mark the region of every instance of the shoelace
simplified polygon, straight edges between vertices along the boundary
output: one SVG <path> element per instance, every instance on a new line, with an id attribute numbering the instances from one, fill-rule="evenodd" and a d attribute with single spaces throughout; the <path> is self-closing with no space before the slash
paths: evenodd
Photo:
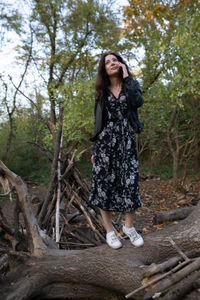
<path id="1" fill-rule="evenodd" d="M 135 240 L 140 238 L 139 234 L 134 230 L 130 231 L 130 234 L 133 238 Z"/>
<path id="2" fill-rule="evenodd" d="M 119 240 L 118 239 L 117 236 L 113 235 L 109 238 L 111 238 L 111 242 L 115 242 Z"/>

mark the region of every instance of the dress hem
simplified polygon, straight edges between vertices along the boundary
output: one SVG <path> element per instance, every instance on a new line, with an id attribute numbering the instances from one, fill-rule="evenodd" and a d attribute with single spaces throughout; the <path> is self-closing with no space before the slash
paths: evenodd
<path id="1" fill-rule="evenodd" d="M 88 203 L 88 205 L 99 208 L 105 211 L 114 212 L 120 212 L 124 213 L 133 211 L 137 210 L 137 209 L 142 207 L 142 205 L 136 207 L 131 209 L 126 210 L 112 209 L 105 208 L 99 205 L 94 205 L 90 203 Z"/>

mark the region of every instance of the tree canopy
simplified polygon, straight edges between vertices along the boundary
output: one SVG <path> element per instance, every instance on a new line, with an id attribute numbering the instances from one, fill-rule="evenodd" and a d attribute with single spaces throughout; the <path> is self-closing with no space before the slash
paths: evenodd
<path id="1" fill-rule="evenodd" d="M 30 143 L 36 143 L 47 149 L 53 150 L 53 133 L 58 127 L 59 106 L 64 104 L 64 147 L 77 143 L 82 147 L 91 145 L 88 139 L 93 131 L 94 86 L 99 56 L 105 51 L 111 50 L 121 53 L 132 68 L 133 74 L 140 81 L 146 104 L 140 109 L 140 118 L 145 124 L 145 132 L 137 138 L 142 168 L 150 168 L 154 172 L 169 172 L 176 180 L 182 171 L 183 178 L 188 170 L 197 168 L 199 160 L 199 93 L 199 38 L 199 14 L 200 6 L 199 1 L 175 1 L 139 0 L 135 1 L 129 0 L 120 12 L 114 8 L 112 1 L 97 1 L 92 0 L 66 1 L 59 0 L 43 1 L 32 0 L 28 2 L 23 2 L 27 7 L 28 14 L 18 13 L 14 6 L 5 8 L 2 0 L 1 23 L 5 30 L 22 28 L 20 37 L 21 41 L 16 47 L 20 74 L 19 78 L 11 76 L 7 78 L 6 72 L 1 74 L 1 103 L 0 107 L 2 115 L 6 116 L 1 124 L 1 140 L 5 146 L 0 148 L 1 154 L 8 162 L 18 142 L 17 136 L 23 136 L 27 133 L 23 146 L 32 149 Z M 23 110 L 28 122 L 33 125 L 33 135 L 28 131 L 26 126 L 19 126 Z M 33 115 L 36 121 L 32 122 Z M 159 165 L 163 167 L 158 170 Z"/>

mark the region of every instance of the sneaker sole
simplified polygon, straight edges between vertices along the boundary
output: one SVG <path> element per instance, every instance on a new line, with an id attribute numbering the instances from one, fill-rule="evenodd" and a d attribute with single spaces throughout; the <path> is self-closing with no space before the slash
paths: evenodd
<path id="1" fill-rule="evenodd" d="M 121 244 L 120 246 L 116 247 L 114 247 L 108 244 L 108 242 L 106 242 L 109 247 L 116 250 L 116 249 L 120 249 L 123 245 Z"/>

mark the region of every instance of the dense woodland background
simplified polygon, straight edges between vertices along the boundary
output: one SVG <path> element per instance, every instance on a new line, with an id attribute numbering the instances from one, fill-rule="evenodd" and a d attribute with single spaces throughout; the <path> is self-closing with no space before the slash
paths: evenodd
<path id="1" fill-rule="evenodd" d="M 124 57 L 131 69 L 133 74 L 140 82 L 144 97 L 145 103 L 139 112 L 140 118 L 145 123 L 145 130 L 137 139 L 141 172 L 148 172 L 161 175 L 161 178 L 173 178 L 176 187 L 184 182 L 187 176 L 199 175 L 200 169 L 200 59 L 200 17 L 200 2 L 196 0 L 191 1 L 187 0 L 129 0 L 127 6 L 121 7 L 113 1 L 75 0 L 68 1 L 60 0 L 18 0 L 16 4 L 10 4 L 3 0 L 0 3 L 0 41 L 2 51 L 16 40 L 16 44 L 13 50 L 15 57 L 13 68 L 18 70 L 18 75 L 6 68 L 0 75 L 0 157 L 9 168 L 26 179 L 47 183 L 50 175 L 50 161 L 55 145 L 55 133 L 59 125 L 59 108 L 64 107 L 63 118 L 63 152 L 78 148 L 76 156 L 80 159 L 79 166 L 81 171 L 89 180 L 91 175 L 90 155 L 92 144 L 88 139 L 93 133 L 94 86 L 99 58 L 104 51 L 116 51 Z M 89 149 L 81 155 L 81 150 Z"/>
<path id="2" fill-rule="evenodd" d="M 0 282 L 1 298 L 7 300 L 84 299 L 119 300 L 127 298 L 139 299 L 190 300 L 199 299 L 200 281 L 200 192 L 199 188 L 200 172 L 200 22 L 200 0 L 128 0 L 124 6 L 122 1 L 78 0 L 0 0 L 0 41 L 1 47 L 0 82 L 0 201 Z M 99 58 L 104 51 L 116 51 L 125 58 L 133 74 L 140 82 L 145 102 L 139 110 L 140 118 L 145 124 L 145 131 L 136 137 L 140 164 L 140 188 L 143 206 L 135 215 L 134 225 L 144 238 L 144 246 L 139 249 L 132 246 L 122 234 L 123 214 L 114 213 L 113 225 L 124 246 L 117 251 L 109 248 L 105 243 L 105 231 L 98 210 L 87 205 L 89 194 L 91 171 L 90 158 L 92 147 L 89 137 L 93 134 L 94 118 L 94 86 Z"/>

